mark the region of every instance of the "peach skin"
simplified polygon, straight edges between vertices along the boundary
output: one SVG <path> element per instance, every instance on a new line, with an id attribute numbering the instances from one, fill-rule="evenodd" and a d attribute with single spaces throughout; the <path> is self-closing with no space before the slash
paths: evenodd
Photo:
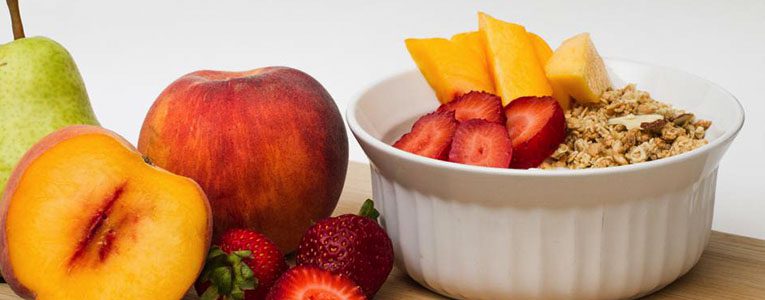
<path id="1" fill-rule="evenodd" d="M 348 142 L 343 120 L 331 96 L 314 78 L 298 70 L 284 67 L 271 67 L 242 72 L 200 71 L 183 76 L 165 89 L 149 111 L 140 134 L 139 149 L 159 166 L 178 174 L 192 178 L 202 186 L 210 200 L 214 217 L 214 237 L 231 228 L 250 228 L 263 233 L 270 238 L 287 254 L 295 249 L 303 233 L 313 222 L 329 216 L 335 208 L 344 183 L 348 159 Z"/>

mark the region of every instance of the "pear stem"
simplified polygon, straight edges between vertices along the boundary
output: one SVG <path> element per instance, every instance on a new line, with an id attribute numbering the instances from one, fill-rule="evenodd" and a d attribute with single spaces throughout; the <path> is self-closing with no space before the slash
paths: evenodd
<path id="1" fill-rule="evenodd" d="M 25 37 L 23 26 L 19 9 L 18 0 L 6 0 L 10 13 L 11 17 L 14 39 L 17 40 Z"/>

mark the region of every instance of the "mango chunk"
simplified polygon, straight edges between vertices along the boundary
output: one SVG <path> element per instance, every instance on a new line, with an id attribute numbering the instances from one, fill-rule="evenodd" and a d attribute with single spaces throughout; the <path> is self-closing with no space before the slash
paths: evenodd
<path id="1" fill-rule="evenodd" d="M 533 45 L 539 61 L 542 66 L 546 65 L 553 53 L 552 49 L 543 38 L 536 34 L 530 32 L 528 33 Z M 549 82 L 553 90 L 553 96 L 559 103 L 564 110 L 567 110 L 570 106 L 571 99 L 570 95 L 566 92 L 564 87 L 559 84 L 555 82 Z"/>
<path id="2" fill-rule="evenodd" d="M 542 63 L 543 67 L 552 55 L 553 51 L 552 49 L 542 37 L 532 32 L 528 32 L 529 37 L 533 45 L 537 57 Z"/>
<path id="3" fill-rule="evenodd" d="M 424 39 L 409 39 L 405 40 L 408 51 L 441 103 L 447 103 L 455 97 L 471 91 L 482 91 L 490 93 L 495 93 L 493 80 L 490 75 L 484 55 L 471 46 L 464 45 L 468 42 L 454 42 L 450 40 L 441 38 L 428 38 Z"/>
<path id="4" fill-rule="evenodd" d="M 486 54 L 484 44 L 483 37 L 479 31 L 470 31 L 456 34 L 451 37 L 451 41 L 462 46 L 467 47 L 471 49 L 484 58 L 484 61 L 486 61 Z"/>
<path id="5" fill-rule="evenodd" d="M 497 93 L 502 99 L 503 105 L 506 105 L 512 101 L 521 97 L 534 96 L 551 96 L 553 91 L 545 75 L 544 69 L 537 58 L 537 54 L 526 30 L 523 26 L 498 20 L 484 13 L 479 13 L 479 28 L 484 37 L 489 67 L 496 86 Z"/>
<path id="6" fill-rule="evenodd" d="M 547 63 L 545 69 L 547 76 L 550 81 L 563 87 L 576 101 L 584 103 L 596 103 L 600 101 L 600 97 L 604 91 L 611 87 L 611 83 L 606 70 L 604 62 L 598 53 L 588 33 L 582 33 L 564 41 L 555 51 Z"/>

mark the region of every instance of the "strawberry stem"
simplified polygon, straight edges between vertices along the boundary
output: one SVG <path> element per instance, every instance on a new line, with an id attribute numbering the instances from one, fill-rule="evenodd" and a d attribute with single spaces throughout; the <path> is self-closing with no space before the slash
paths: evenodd
<path id="1" fill-rule="evenodd" d="M 230 294 L 233 289 L 232 276 L 230 267 L 225 266 L 221 266 L 214 269 L 210 279 L 212 286 L 216 286 L 220 294 Z"/>
<path id="2" fill-rule="evenodd" d="M 246 290 L 254 290 L 257 286 L 257 278 L 254 277 L 254 273 L 243 260 L 252 256 L 252 252 L 247 250 L 239 251 L 235 251 L 230 254 L 225 253 L 217 246 L 213 246 L 210 250 L 203 270 L 198 280 L 201 283 L 210 282 L 208 289 L 200 296 L 200 300 L 215 300 L 222 296 L 224 299 L 243 300 Z"/>
<path id="3" fill-rule="evenodd" d="M 211 285 L 200 297 L 200 300 L 216 300 L 219 298 L 219 294 L 216 287 Z"/>
<path id="4" fill-rule="evenodd" d="M 373 200 L 369 199 L 367 199 L 363 204 L 359 212 L 359 215 L 363 217 L 367 217 L 373 219 L 373 220 L 377 220 L 380 215 L 379 211 L 378 211 L 374 208 L 374 204 Z"/>

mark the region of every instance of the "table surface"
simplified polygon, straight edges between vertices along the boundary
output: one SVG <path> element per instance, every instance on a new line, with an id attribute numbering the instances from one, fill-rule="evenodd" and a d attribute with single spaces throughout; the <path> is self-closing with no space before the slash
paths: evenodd
<path id="1" fill-rule="evenodd" d="M 765 240 L 761 240 L 714 231 L 708 246 L 697 265 L 687 274 L 672 284 L 645 299 L 765 299 Z M 345 187 L 335 214 L 356 212 L 364 200 L 372 197 L 369 166 L 365 164 L 350 162 Z M 420 286 L 405 274 L 395 268 L 375 298 L 376 299 L 446 299 Z M 6 284 L 0 284 L 0 299 L 19 299 Z M 197 299 L 192 295 L 188 295 L 187 300 Z"/>

